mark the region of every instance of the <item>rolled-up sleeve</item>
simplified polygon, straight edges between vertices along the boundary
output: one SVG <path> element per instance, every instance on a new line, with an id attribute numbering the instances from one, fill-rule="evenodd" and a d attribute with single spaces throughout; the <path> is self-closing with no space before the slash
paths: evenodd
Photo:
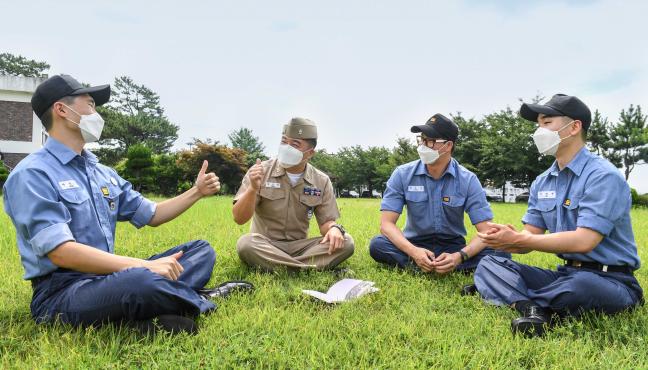
<path id="1" fill-rule="evenodd" d="M 398 167 L 396 169 L 388 180 L 381 204 L 381 211 L 391 211 L 401 214 L 405 203 L 405 199 L 403 182 L 401 173 Z"/>
<path id="2" fill-rule="evenodd" d="M 58 194 L 47 175 L 40 170 L 34 169 L 23 169 L 13 174 L 4 188 L 5 207 L 17 230 L 24 240 L 29 240 L 33 252 L 36 256 L 43 257 L 60 245 L 68 241 L 76 241 L 68 225 L 71 219 L 69 211 L 65 205 L 59 200 Z"/>
<path id="3" fill-rule="evenodd" d="M 528 224 L 542 229 L 547 231 L 547 227 L 542 216 L 541 211 L 537 207 L 537 185 L 538 187 L 537 180 L 532 183 L 529 193 L 528 206 L 526 214 L 523 216 L 522 221 L 523 224 Z"/>
<path id="4" fill-rule="evenodd" d="M 233 204 L 235 204 L 243 195 L 246 192 L 250 185 L 249 174 L 249 169 L 242 181 L 241 185 L 234 197 L 233 200 Z M 257 197 L 258 199 L 258 194 Z"/>
<path id="5" fill-rule="evenodd" d="M 605 236 L 611 232 L 616 222 L 627 212 L 631 202 L 629 188 L 627 184 L 620 175 L 613 173 L 595 174 L 589 178 L 585 187 L 583 195 L 579 201 L 577 227 L 581 227 L 591 229 Z"/>
<path id="6" fill-rule="evenodd" d="M 148 224 L 154 216 L 156 209 L 156 203 L 147 199 L 140 193 L 134 190 L 131 183 L 120 177 L 117 173 L 113 173 L 116 179 L 122 192 L 119 197 L 118 221 L 128 221 L 136 227 L 140 228 Z"/>
<path id="7" fill-rule="evenodd" d="M 479 181 L 476 176 L 471 176 L 469 180 L 466 202 L 465 207 L 465 212 L 468 214 L 472 224 L 474 225 L 485 221 L 489 221 L 493 219 L 493 213 L 489 204 L 486 198 L 486 194 Z"/>

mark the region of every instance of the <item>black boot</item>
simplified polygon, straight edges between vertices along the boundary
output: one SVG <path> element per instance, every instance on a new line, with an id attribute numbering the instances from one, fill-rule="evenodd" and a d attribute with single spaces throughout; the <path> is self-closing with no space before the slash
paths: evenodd
<path id="1" fill-rule="evenodd" d="M 548 310 L 536 305 L 530 305 L 525 308 L 522 316 L 512 320 L 511 327 L 513 334 L 520 334 L 526 337 L 536 337 L 543 336 L 550 327 L 551 325 Z"/>

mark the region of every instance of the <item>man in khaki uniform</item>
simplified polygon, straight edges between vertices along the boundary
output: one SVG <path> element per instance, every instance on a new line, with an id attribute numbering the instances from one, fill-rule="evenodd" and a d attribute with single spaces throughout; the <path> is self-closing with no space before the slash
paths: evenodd
<path id="1" fill-rule="evenodd" d="M 320 270 L 331 269 L 351 256 L 354 250 L 354 241 L 341 225 L 336 224 L 339 214 L 332 185 L 328 176 L 308 163 L 314 154 L 317 143 L 317 128 L 313 121 L 302 118 L 293 118 L 283 129 L 282 139 L 277 158 L 263 162 L 259 160 L 247 173 L 234 199 L 233 215 L 235 222 L 240 225 L 252 219 L 251 232 L 242 236 L 237 243 L 237 250 L 240 257 L 248 265 L 271 271 L 279 267 L 285 267 L 291 270 L 314 269 Z M 322 236 L 308 239 L 309 223 L 314 214 Z"/>

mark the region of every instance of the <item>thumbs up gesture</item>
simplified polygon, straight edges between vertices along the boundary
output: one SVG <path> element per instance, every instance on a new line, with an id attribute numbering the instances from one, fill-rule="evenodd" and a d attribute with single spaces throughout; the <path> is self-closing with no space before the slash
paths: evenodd
<path id="1" fill-rule="evenodd" d="M 250 187 L 256 191 L 260 189 L 262 181 L 264 177 L 264 170 L 260 159 L 256 159 L 256 164 L 250 168 L 249 173 Z"/>
<path id="2" fill-rule="evenodd" d="M 215 194 L 220 190 L 221 186 L 219 179 L 213 172 L 207 173 L 206 172 L 208 168 L 208 162 L 206 159 L 203 163 L 199 173 L 196 180 L 195 185 L 199 191 L 202 196 L 206 196 Z"/>

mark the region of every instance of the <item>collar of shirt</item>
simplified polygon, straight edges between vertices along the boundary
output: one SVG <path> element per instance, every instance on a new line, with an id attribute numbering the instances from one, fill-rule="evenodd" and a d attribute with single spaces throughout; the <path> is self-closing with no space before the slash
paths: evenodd
<path id="1" fill-rule="evenodd" d="M 314 171 L 312 166 L 308 163 L 307 162 L 306 167 L 306 168 L 303 175 L 304 180 L 310 184 L 313 184 L 314 178 Z M 287 173 L 283 167 L 279 165 L 277 160 L 274 161 L 276 162 L 272 165 L 273 169 L 271 173 L 271 177 L 280 177 Z"/>
<path id="2" fill-rule="evenodd" d="M 442 178 L 447 174 L 449 174 L 456 178 L 457 174 L 457 163 L 456 161 L 453 157 L 441 177 Z M 426 175 L 430 176 L 428 172 L 425 164 L 420 160 L 418 160 L 418 163 L 414 173 L 414 175 Z"/>
<path id="3" fill-rule="evenodd" d="M 77 153 L 67 146 L 63 144 L 57 140 L 51 137 L 49 137 L 45 143 L 44 148 L 48 151 L 64 165 L 66 165 L 76 157 Z M 95 165 L 99 162 L 97 158 L 94 154 L 84 148 L 82 152 L 82 157 L 86 158 L 89 161 L 91 165 Z"/>
<path id="4" fill-rule="evenodd" d="M 576 176 L 580 176 L 586 164 L 590 160 L 591 154 L 587 148 L 583 147 L 577 153 L 571 161 L 567 164 L 565 168 L 569 168 Z M 560 170 L 556 161 L 555 160 L 550 169 L 550 174 L 553 176 L 558 176 Z"/>

